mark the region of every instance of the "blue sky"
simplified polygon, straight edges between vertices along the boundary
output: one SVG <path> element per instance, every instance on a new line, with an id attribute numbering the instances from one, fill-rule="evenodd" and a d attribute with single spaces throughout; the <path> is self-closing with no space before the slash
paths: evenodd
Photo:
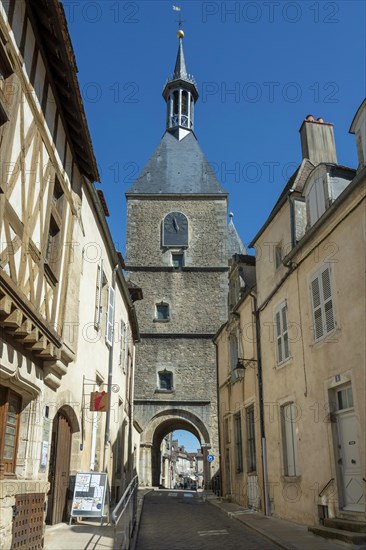
<path id="1" fill-rule="evenodd" d="M 198 439 L 192 434 L 186 431 L 182 430 L 177 430 L 173 432 L 173 439 L 178 439 L 179 443 L 179 445 L 184 445 L 186 451 L 191 452 L 196 452 L 200 447 L 200 443 Z"/>
<path id="2" fill-rule="evenodd" d="M 181 1 L 185 34 L 184 47 L 188 71 L 196 77 L 200 94 L 195 113 L 195 131 L 200 145 L 224 186 L 230 194 L 229 207 L 235 214 L 234 221 L 244 243 L 248 244 L 265 221 L 287 180 L 302 159 L 298 129 L 306 115 L 312 114 L 334 124 L 339 164 L 357 167 L 355 137 L 348 133 L 354 114 L 365 96 L 365 3 L 361 1 L 269 1 L 217 2 Z M 156 148 L 165 130 L 165 103 L 161 95 L 166 79 L 173 71 L 177 50 L 177 15 L 170 1 L 114 1 L 63 0 L 78 65 L 80 85 L 104 192 L 110 212 L 109 222 L 116 247 L 124 253 L 126 224 L 124 195 Z M 197 450 L 197 440 L 187 432 L 181 432 L 178 439 L 190 450 Z"/>
<path id="3" fill-rule="evenodd" d="M 299 130 L 302 120 L 310 113 L 334 124 L 339 163 L 353 167 L 357 166 L 354 136 L 348 133 L 354 115 L 365 95 L 365 3 L 361 1 L 269 1 L 234 2 L 181 2 L 185 34 L 184 47 L 188 71 L 196 77 L 200 94 L 195 113 L 195 131 L 201 147 L 230 196 L 229 209 L 235 213 L 234 222 L 245 244 L 250 241 L 264 222 L 289 177 L 301 160 Z M 63 0 L 79 71 L 79 79 L 94 148 L 101 175 L 101 183 L 111 215 L 108 221 L 117 247 L 124 253 L 126 224 L 124 194 L 152 154 L 165 130 L 165 103 L 161 95 L 166 79 L 173 71 L 178 43 L 176 36 L 177 13 L 172 10 L 173 1 L 79 1 Z"/>

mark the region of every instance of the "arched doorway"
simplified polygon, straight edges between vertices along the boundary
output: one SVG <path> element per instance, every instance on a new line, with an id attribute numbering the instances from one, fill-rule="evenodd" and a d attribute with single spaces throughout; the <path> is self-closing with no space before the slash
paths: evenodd
<path id="1" fill-rule="evenodd" d="M 159 487 L 161 476 L 161 445 L 163 440 L 168 434 L 177 430 L 182 430 L 187 431 L 194 435 L 198 440 L 202 449 L 202 452 L 205 458 L 210 448 L 210 440 L 208 431 L 203 422 L 199 417 L 190 412 L 183 410 L 174 409 L 162 411 L 153 417 L 145 429 L 141 439 L 140 450 L 140 478 L 143 485 Z M 209 480 L 209 470 L 204 473 L 204 479 Z"/>
<path id="2" fill-rule="evenodd" d="M 67 495 L 69 483 L 70 463 L 72 435 L 73 432 L 71 420 L 65 409 L 60 409 L 53 420 L 49 470 L 50 491 L 48 495 L 48 503 L 46 523 L 52 525 L 62 522 L 65 517 L 67 499 Z"/>

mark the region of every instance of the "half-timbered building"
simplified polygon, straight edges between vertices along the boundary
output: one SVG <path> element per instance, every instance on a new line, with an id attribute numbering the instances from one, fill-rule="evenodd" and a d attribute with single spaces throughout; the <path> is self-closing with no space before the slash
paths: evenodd
<path id="1" fill-rule="evenodd" d="M 99 177 L 77 79 L 77 69 L 62 4 L 57 0 L 0 0 L 0 365 L 0 524 L 1 548 L 42 548 L 45 521 L 52 524 L 62 521 L 68 513 L 72 475 L 79 471 L 108 471 L 113 498 L 117 498 L 134 470 L 133 451 L 138 443 L 132 420 L 134 343 L 138 338 L 138 326 L 132 299 L 142 296 L 138 288 L 129 289 L 122 274 L 123 260 L 114 247 L 105 217 L 108 213 L 102 194 L 93 186 Z M 109 413 L 89 411 L 90 394 L 97 390 L 109 392 Z"/>

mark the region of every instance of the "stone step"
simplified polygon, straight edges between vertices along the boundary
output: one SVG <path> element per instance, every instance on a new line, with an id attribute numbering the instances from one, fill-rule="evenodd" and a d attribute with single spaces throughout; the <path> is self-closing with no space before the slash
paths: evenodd
<path id="1" fill-rule="evenodd" d="M 357 533 L 350 531 L 328 527 L 322 526 L 310 526 L 307 530 L 324 538 L 340 540 L 345 542 L 350 543 L 357 545 L 366 544 L 366 533 Z"/>
<path id="2" fill-rule="evenodd" d="M 324 518 L 324 526 L 337 529 L 355 532 L 360 533 L 366 533 L 366 522 L 346 519 L 336 518 Z"/>

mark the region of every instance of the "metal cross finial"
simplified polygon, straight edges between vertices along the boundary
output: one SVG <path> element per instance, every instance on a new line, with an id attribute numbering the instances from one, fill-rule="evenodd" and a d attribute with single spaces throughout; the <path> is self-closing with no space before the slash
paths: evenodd
<path id="1" fill-rule="evenodd" d="M 177 20 L 179 29 L 181 29 L 183 25 L 184 20 L 182 20 L 181 16 L 181 12 L 182 8 L 179 6 L 177 6 L 173 5 L 173 10 L 179 12 L 179 19 Z"/>

